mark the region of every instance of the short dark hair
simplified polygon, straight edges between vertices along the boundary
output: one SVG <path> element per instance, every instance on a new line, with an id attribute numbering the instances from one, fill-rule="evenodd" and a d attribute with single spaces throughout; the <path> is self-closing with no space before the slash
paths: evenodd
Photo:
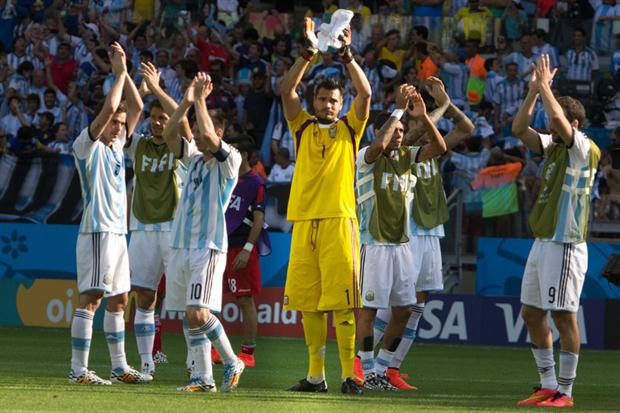
<path id="1" fill-rule="evenodd" d="M 278 150 L 278 154 L 287 160 L 290 160 L 290 153 L 288 149 L 284 147 L 280 147 Z"/>
<path id="2" fill-rule="evenodd" d="M 379 113 L 375 118 L 373 124 L 373 128 L 376 130 L 380 130 L 383 126 L 389 119 L 391 117 L 391 113 L 389 112 L 384 112 L 386 111 Z"/>
<path id="3" fill-rule="evenodd" d="M 494 63 L 496 59 L 491 57 L 486 59 L 485 58 L 484 67 L 487 72 L 491 70 L 491 68 Z"/>
<path id="4" fill-rule="evenodd" d="M 243 34 L 243 39 L 246 40 L 252 40 L 257 41 L 260 37 L 258 32 L 255 28 L 251 27 L 245 30 Z"/>
<path id="5" fill-rule="evenodd" d="M 227 120 L 223 111 L 210 111 L 209 115 L 210 115 L 214 128 L 219 129 L 223 131 L 226 129 L 227 124 Z"/>
<path id="6" fill-rule="evenodd" d="M 51 88 L 47 88 L 44 92 L 44 96 L 48 94 L 54 94 L 52 95 L 56 96 L 56 92 L 55 90 Z"/>
<path id="7" fill-rule="evenodd" d="M 121 101 L 117 109 L 114 114 L 127 113 L 127 107 L 125 102 L 123 101 Z"/>
<path id="8" fill-rule="evenodd" d="M 319 90 L 322 89 L 330 90 L 334 90 L 338 89 L 342 97 L 344 95 L 344 91 L 339 81 L 333 78 L 327 77 L 323 78 L 315 84 L 314 91 L 314 98 L 317 95 Z"/>
<path id="9" fill-rule="evenodd" d="M 233 137 L 226 139 L 227 143 L 236 147 L 240 153 L 247 153 L 248 159 L 255 150 L 256 150 L 256 146 L 253 139 L 248 135 L 243 134 L 237 137 Z"/>
<path id="10" fill-rule="evenodd" d="M 153 100 L 150 105 L 149 111 L 152 111 L 154 107 L 155 108 L 158 108 L 164 111 L 164 109 L 160 101 L 158 100 Z"/>
<path id="11" fill-rule="evenodd" d="M 144 50 L 140 52 L 140 57 L 145 58 L 147 58 L 151 60 L 152 62 L 153 58 L 153 53 L 149 50 Z"/>
<path id="12" fill-rule="evenodd" d="M 586 117 L 586 111 L 582 103 L 576 99 L 569 96 L 562 96 L 557 99 L 560 106 L 561 106 L 566 117 L 569 122 L 576 120 L 578 121 L 578 128 L 581 128 L 584 124 Z"/>
<path id="13" fill-rule="evenodd" d="M 184 59 L 178 62 L 178 63 L 182 68 L 187 78 L 191 79 L 198 73 L 199 69 L 198 64 L 194 61 L 186 59 Z"/>
<path id="14" fill-rule="evenodd" d="M 385 37 L 386 38 L 392 35 L 396 34 L 400 36 L 400 31 L 397 29 L 391 29 L 384 35 Z"/>
<path id="15" fill-rule="evenodd" d="M 47 118 L 47 121 L 48 119 L 50 125 L 53 125 L 55 120 L 55 118 L 53 114 L 49 112 L 42 112 L 44 113 L 40 113 L 39 116 L 41 118 Z"/>
<path id="16" fill-rule="evenodd" d="M 576 27 L 574 30 L 574 32 L 580 32 L 585 38 L 586 36 L 586 32 L 583 28 L 579 27 Z"/>
<path id="17" fill-rule="evenodd" d="M 546 32 L 544 29 L 538 28 L 540 29 L 536 29 L 533 34 L 539 38 L 546 40 L 547 33 Z"/>
<path id="18" fill-rule="evenodd" d="M 40 105 L 40 99 L 39 95 L 35 93 L 30 93 L 26 98 L 27 101 L 36 101 L 38 105 L 39 103 Z"/>
<path id="19" fill-rule="evenodd" d="M 414 47 L 415 47 L 416 52 L 422 53 L 424 55 L 429 55 L 429 53 L 428 48 L 426 43 L 416 43 Z"/>
<path id="20" fill-rule="evenodd" d="M 413 27 L 413 28 L 419 36 L 421 36 L 424 40 L 428 40 L 429 32 L 429 30 L 426 26 L 422 25 L 417 25 Z"/>
<path id="21" fill-rule="evenodd" d="M 30 71 L 30 72 L 34 71 L 34 65 L 29 61 L 25 61 L 18 65 L 17 72 L 18 74 L 23 75 L 25 71 L 26 72 Z"/>

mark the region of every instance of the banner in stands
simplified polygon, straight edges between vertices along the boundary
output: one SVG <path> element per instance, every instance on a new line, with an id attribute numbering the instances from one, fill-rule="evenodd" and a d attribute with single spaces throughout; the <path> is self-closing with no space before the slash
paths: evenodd
<path id="1" fill-rule="evenodd" d="M 476 294 L 484 296 L 520 296 L 521 282 L 528 255 L 533 242 L 531 239 L 493 238 L 480 237 L 478 243 Z M 612 243 L 590 242 L 588 246 L 588 268 L 581 299 L 620 299 L 620 289 L 607 281 L 601 274 L 610 254 L 615 253 L 620 253 L 620 243 Z"/>

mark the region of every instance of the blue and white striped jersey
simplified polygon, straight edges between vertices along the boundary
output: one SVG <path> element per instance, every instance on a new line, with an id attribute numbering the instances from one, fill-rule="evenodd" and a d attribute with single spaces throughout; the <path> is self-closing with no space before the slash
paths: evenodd
<path id="1" fill-rule="evenodd" d="M 467 65 L 460 63 L 450 63 L 448 62 L 444 64 L 443 70 L 446 72 L 448 78 L 447 81 L 447 92 L 453 102 L 458 105 L 467 102 L 466 91 L 469 74 L 469 68 Z"/>
<path id="2" fill-rule="evenodd" d="M 88 127 L 82 131 L 73 144 L 73 152 L 80 180 L 83 202 L 83 212 L 79 232 L 83 234 L 87 233 L 108 232 L 119 234 L 127 234 L 126 220 L 127 204 L 125 176 L 125 166 L 123 149 L 126 138 L 126 129 L 122 134 L 111 146 L 107 146 L 99 140 L 93 141 L 90 137 L 90 132 Z"/>
<path id="3" fill-rule="evenodd" d="M 173 223 L 171 237 L 171 248 L 189 248 L 212 249 L 227 252 L 228 242 L 225 218 L 225 213 L 238 177 L 238 172 L 242 161 L 240 153 L 234 148 L 223 142 L 221 149 L 226 159 L 220 162 L 214 157 L 206 161 L 202 153 L 194 154 L 190 159 L 187 174 Z"/>
<path id="4" fill-rule="evenodd" d="M 509 112 L 509 109 L 517 105 L 521 99 L 525 96 L 525 90 L 526 82 L 522 79 L 518 79 L 510 80 L 506 78 L 497 84 L 497 88 L 494 102 L 500 106 L 500 111 L 499 115 L 500 117 L 505 113 Z"/>
<path id="5" fill-rule="evenodd" d="M 504 80 L 505 78 L 501 76 L 497 73 L 493 71 L 488 71 L 487 77 L 485 81 L 484 94 L 484 99 L 492 104 L 495 100 L 495 95 L 497 88 L 498 83 Z"/>
<path id="6" fill-rule="evenodd" d="M 611 51 L 613 46 L 613 20 L 601 20 L 601 17 L 611 17 L 620 16 L 620 6 L 616 5 L 601 4 L 595 7 L 595 13 L 593 21 L 593 27 L 591 39 L 591 47 L 598 52 L 603 52 L 605 53 Z"/>
<path id="7" fill-rule="evenodd" d="M 595 51 L 588 47 L 586 47 L 578 52 L 574 49 L 568 50 L 566 56 L 568 63 L 567 79 L 571 80 L 592 81 L 592 72 L 599 69 L 598 57 Z"/>
<path id="8" fill-rule="evenodd" d="M 502 66 L 504 67 L 510 63 L 515 63 L 518 65 L 518 69 L 519 77 L 524 79 L 528 81 L 531 77 L 531 73 L 534 66 L 539 56 L 535 54 L 529 57 L 527 57 L 523 54 L 519 52 L 514 52 L 502 58 Z"/>
<path id="9" fill-rule="evenodd" d="M 539 56 L 543 54 L 548 54 L 550 60 L 551 68 L 555 68 L 559 67 L 559 57 L 557 49 L 549 43 L 545 43 L 542 47 L 534 46 L 532 48 L 532 52 Z"/>
<path id="10" fill-rule="evenodd" d="M 371 86 L 372 94 L 372 99 L 371 103 L 370 110 L 376 110 L 380 111 L 383 110 L 383 92 L 381 86 L 381 80 L 377 68 L 371 68 L 364 66 L 363 70 Z"/>

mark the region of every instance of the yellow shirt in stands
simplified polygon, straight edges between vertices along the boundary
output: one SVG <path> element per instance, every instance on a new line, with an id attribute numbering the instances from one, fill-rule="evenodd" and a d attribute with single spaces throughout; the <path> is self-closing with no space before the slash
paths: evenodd
<path id="1" fill-rule="evenodd" d="M 287 219 L 291 221 L 331 218 L 356 218 L 356 206 L 354 190 L 355 158 L 367 119 L 359 120 L 352 105 L 346 116 L 347 121 L 353 132 L 353 138 L 346 123 L 341 119 L 331 126 L 318 125 L 315 118 L 302 109 L 293 121 L 287 121 L 295 143 L 296 161 L 288 206 Z M 307 125 L 298 140 L 297 133 L 308 120 L 315 120 Z"/>
<path id="2" fill-rule="evenodd" d="M 379 56 L 379 60 L 383 59 L 388 60 L 392 62 L 396 65 L 398 71 L 400 72 L 404 61 L 405 54 L 405 50 L 398 49 L 393 52 L 391 52 L 388 48 L 384 47 L 380 50 Z"/>

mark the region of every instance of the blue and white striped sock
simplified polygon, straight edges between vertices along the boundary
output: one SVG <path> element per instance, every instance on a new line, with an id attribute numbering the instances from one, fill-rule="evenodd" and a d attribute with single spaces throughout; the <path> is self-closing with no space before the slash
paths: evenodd
<path id="1" fill-rule="evenodd" d="M 389 308 L 387 309 L 379 309 L 376 315 L 373 326 L 373 350 L 382 340 L 388 323 L 391 317 L 391 309 Z"/>
<path id="2" fill-rule="evenodd" d="M 375 360 L 375 373 L 379 376 L 385 376 L 388 367 L 389 367 L 393 357 L 394 353 L 386 349 L 381 348 Z"/>
<path id="3" fill-rule="evenodd" d="M 154 371 L 155 367 L 152 354 L 155 335 L 155 318 L 153 310 L 145 310 L 138 308 L 135 313 L 134 326 L 134 331 L 136 336 L 137 346 L 141 359 L 141 367 L 150 369 L 148 371 Z"/>
<path id="4" fill-rule="evenodd" d="M 206 383 L 214 383 L 213 376 L 210 351 L 211 353 L 211 345 L 206 335 L 201 328 L 191 328 L 188 330 L 189 338 L 189 351 L 191 354 L 193 362 L 192 378 L 200 378 Z"/>
<path id="5" fill-rule="evenodd" d="M 119 369 L 126 372 L 128 369 L 124 345 L 125 337 L 125 331 L 124 312 L 111 312 L 106 310 L 105 312 L 103 325 L 112 365 L 112 370 Z"/>
<path id="6" fill-rule="evenodd" d="M 71 367 L 75 375 L 79 375 L 86 372 L 88 367 L 88 362 L 92 333 L 94 313 L 84 309 L 76 309 L 75 313 L 74 313 L 71 326 L 72 348 Z"/>
<path id="7" fill-rule="evenodd" d="M 211 313 L 209 320 L 202 326 L 200 328 L 207 336 L 222 358 L 225 364 L 236 362 L 237 358 L 222 325 L 216 316 Z"/>
<path id="8" fill-rule="evenodd" d="M 182 322 L 184 336 L 186 344 L 187 349 L 186 364 L 186 368 L 191 369 L 192 369 L 194 364 L 192 352 L 191 353 L 190 347 L 189 324 L 186 317 L 185 317 Z"/>
<path id="9" fill-rule="evenodd" d="M 420 304 L 412 305 L 412 312 L 402 336 L 400 343 L 394 353 L 394 356 L 390 365 L 391 368 L 399 369 L 404 359 L 407 355 L 417 335 L 417 331 L 419 323 L 424 311 L 424 303 Z"/>

